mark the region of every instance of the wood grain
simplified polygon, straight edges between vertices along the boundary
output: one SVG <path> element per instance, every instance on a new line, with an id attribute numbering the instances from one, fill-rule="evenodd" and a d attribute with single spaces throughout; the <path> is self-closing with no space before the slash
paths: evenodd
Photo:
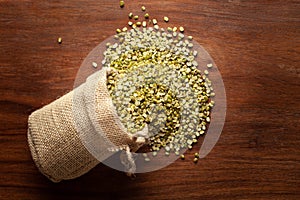
<path id="1" fill-rule="evenodd" d="M 300 53 L 300 1 L 296 0 L 248 0 L 205 0 L 125 1 L 126 5 L 124 9 L 119 9 L 118 1 L 101 0 L 41 1 L 23 0 L 0 0 L 0 182 L 0 199 L 161 199 L 300 199 L 300 103 Z M 227 114 L 225 126 L 219 141 L 211 153 L 195 166 L 191 161 L 192 152 L 185 161 L 179 160 L 167 167 L 158 171 L 138 175 L 135 181 L 130 179 L 123 173 L 113 170 L 101 164 L 80 178 L 55 184 L 51 182 L 38 172 L 30 156 L 26 135 L 28 115 L 33 111 L 50 102 L 72 89 L 77 70 L 85 57 L 93 48 L 106 38 L 114 34 L 115 30 L 126 25 L 128 11 L 135 11 L 141 15 L 140 7 L 143 3 L 152 17 L 159 19 L 166 15 L 170 18 L 169 26 L 184 25 L 187 34 L 191 35 L 206 48 L 215 61 L 223 77 L 227 96 Z M 63 43 L 59 46 L 56 41 L 58 36 L 63 38 Z"/>

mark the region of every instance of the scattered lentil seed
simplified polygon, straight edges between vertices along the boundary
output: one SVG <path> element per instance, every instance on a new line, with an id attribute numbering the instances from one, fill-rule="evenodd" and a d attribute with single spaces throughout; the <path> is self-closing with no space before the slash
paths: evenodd
<path id="1" fill-rule="evenodd" d="M 143 21 L 142 24 L 143 27 L 146 27 L 147 26 L 147 22 L 145 21 Z"/>
<path id="2" fill-rule="evenodd" d="M 177 31 L 177 27 L 173 27 L 173 32 L 176 32 Z"/>
<path id="3" fill-rule="evenodd" d="M 152 22 L 155 26 L 157 24 L 157 20 L 155 19 L 153 19 Z"/>
<path id="4" fill-rule="evenodd" d="M 92 66 L 95 68 L 97 68 L 97 66 L 98 66 L 96 62 L 92 62 Z"/>
<path id="5" fill-rule="evenodd" d="M 190 40 L 193 40 L 193 37 L 192 36 L 188 36 L 189 41 Z"/>
<path id="6" fill-rule="evenodd" d="M 62 42 L 62 38 L 60 36 L 57 40 L 57 41 L 60 45 Z"/>
<path id="7" fill-rule="evenodd" d="M 179 157 L 183 160 L 185 159 L 185 158 L 184 154 L 183 154 Z"/>
<path id="8" fill-rule="evenodd" d="M 122 32 L 121 29 L 116 29 L 116 33 L 121 33 Z"/>
<path id="9" fill-rule="evenodd" d="M 208 69 L 209 68 L 212 68 L 214 66 L 212 65 L 214 64 L 211 63 L 207 64 Z"/>
<path id="10" fill-rule="evenodd" d="M 122 31 L 125 32 L 128 30 L 127 27 L 123 27 Z"/>
<path id="11" fill-rule="evenodd" d="M 195 164 L 197 163 L 199 159 L 198 158 L 194 158 L 193 161 Z"/>
<path id="12" fill-rule="evenodd" d="M 138 22 L 136 23 L 137 27 L 139 27 L 143 24 L 140 22 Z"/>
<path id="13" fill-rule="evenodd" d="M 121 0 L 120 3 L 120 7 L 123 8 L 125 4 L 123 0 Z"/>
<path id="14" fill-rule="evenodd" d="M 154 26 L 154 29 L 159 30 L 159 27 L 156 23 Z"/>
<path id="15" fill-rule="evenodd" d="M 195 153 L 194 156 L 195 158 L 199 158 L 199 153 Z"/>
<path id="16" fill-rule="evenodd" d="M 145 19 L 148 19 L 149 18 L 149 14 L 147 13 L 144 15 Z"/>
<path id="17" fill-rule="evenodd" d="M 133 13 L 131 11 L 128 16 L 131 20 L 133 17 Z"/>
<path id="18" fill-rule="evenodd" d="M 170 27 L 169 28 L 168 26 L 167 31 L 172 32 L 173 29 Z"/>
<path id="19" fill-rule="evenodd" d="M 208 75 L 210 73 L 206 70 L 204 70 L 204 74 Z"/>
<path id="20" fill-rule="evenodd" d="M 180 26 L 179 29 L 179 30 L 182 34 L 184 31 L 184 27 Z"/>
<path id="21" fill-rule="evenodd" d="M 164 20 L 165 22 L 169 22 L 169 18 L 166 16 L 165 15 Z"/>
<path id="22" fill-rule="evenodd" d="M 128 24 L 130 26 L 134 25 L 133 24 L 133 22 L 129 21 Z"/>
<path id="23" fill-rule="evenodd" d="M 138 14 L 137 16 L 136 14 L 133 18 L 136 20 L 140 19 L 139 18 Z"/>
<path id="24" fill-rule="evenodd" d="M 141 8 L 142 11 L 145 11 L 146 9 L 145 5 L 144 7 L 143 5 Z"/>

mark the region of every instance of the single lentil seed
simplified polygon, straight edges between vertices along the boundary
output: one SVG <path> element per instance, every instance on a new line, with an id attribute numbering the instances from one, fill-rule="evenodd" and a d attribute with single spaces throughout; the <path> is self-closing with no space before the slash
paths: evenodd
<path id="1" fill-rule="evenodd" d="M 183 154 L 179 157 L 183 160 L 185 159 L 185 158 L 184 154 Z"/>
<path id="2" fill-rule="evenodd" d="M 133 13 L 131 11 L 128 16 L 131 20 L 133 17 Z"/>
<path id="3" fill-rule="evenodd" d="M 153 19 L 152 22 L 155 26 L 157 24 L 157 20 L 155 19 Z"/>
<path id="4" fill-rule="evenodd" d="M 128 24 L 130 26 L 134 25 L 133 24 L 133 22 L 129 21 Z"/>
<path id="5" fill-rule="evenodd" d="M 141 8 L 142 11 L 145 11 L 146 9 L 145 5 L 144 7 L 143 5 Z"/>
<path id="6" fill-rule="evenodd" d="M 123 0 L 121 0 L 120 3 L 120 7 L 123 8 L 125 4 Z"/>
<path id="7" fill-rule="evenodd" d="M 92 66 L 95 68 L 97 68 L 97 66 L 98 66 L 96 62 L 92 62 Z"/>
<path id="8" fill-rule="evenodd" d="M 143 24 L 140 22 L 138 22 L 136 23 L 137 27 L 139 27 Z"/>
<path id="9" fill-rule="evenodd" d="M 122 31 L 125 32 L 128 30 L 127 27 L 123 27 Z"/>
<path id="10" fill-rule="evenodd" d="M 195 153 L 194 156 L 195 158 L 199 158 L 199 153 Z"/>
<path id="11" fill-rule="evenodd" d="M 179 30 L 182 34 L 184 32 L 184 28 L 181 26 L 180 25 Z"/>
<path id="12" fill-rule="evenodd" d="M 212 68 L 213 66 L 214 65 L 210 63 L 208 64 L 207 65 L 208 68 Z"/>
<path id="13" fill-rule="evenodd" d="M 166 16 L 165 15 L 164 20 L 165 22 L 169 22 L 169 18 Z"/>
<path id="14" fill-rule="evenodd" d="M 145 21 L 143 21 L 142 24 L 143 27 L 146 27 L 147 26 L 147 22 Z"/>
<path id="15" fill-rule="evenodd" d="M 194 158 L 193 161 L 195 164 L 198 162 L 198 158 Z"/>
<path id="16" fill-rule="evenodd" d="M 177 27 L 173 27 L 173 32 L 176 32 L 177 31 Z"/>
<path id="17" fill-rule="evenodd" d="M 116 29 L 116 33 L 121 33 L 122 32 L 121 29 Z"/>
<path id="18" fill-rule="evenodd" d="M 62 38 L 60 36 L 57 40 L 57 41 L 60 45 L 62 42 Z"/>
<path id="19" fill-rule="evenodd" d="M 144 15 L 145 19 L 148 19 L 149 18 L 149 14 L 147 13 Z"/>
<path id="20" fill-rule="evenodd" d="M 138 14 L 137 16 L 136 14 L 133 18 L 136 20 L 140 19 L 139 18 Z"/>

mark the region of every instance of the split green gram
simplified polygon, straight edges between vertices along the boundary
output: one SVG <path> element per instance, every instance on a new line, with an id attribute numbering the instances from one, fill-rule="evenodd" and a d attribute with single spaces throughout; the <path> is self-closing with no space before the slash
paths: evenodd
<path id="1" fill-rule="evenodd" d="M 167 156 L 172 151 L 178 156 L 182 149 L 190 148 L 196 143 L 198 138 L 204 134 L 210 121 L 210 113 L 214 103 L 210 98 L 214 95 L 211 82 L 208 78 L 208 70 L 203 73 L 197 69 L 198 65 L 197 60 L 198 52 L 194 50 L 193 38 L 190 36 L 187 37 L 183 34 L 184 28 L 180 27 L 178 32 L 176 27 L 164 29 L 159 27 L 156 18 L 147 22 L 148 28 L 144 26 L 145 22 L 131 21 L 131 19 L 137 20 L 139 17 L 130 12 L 129 16 L 131 29 L 129 31 L 126 27 L 117 30 L 115 37 L 116 42 L 113 44 L 108 43 L 107 48 L 104 54 L 103 66 L 114 69 L 112 74 L 108 75 L 107 86 L 118 114 L 127 131 L 133 134 L 141 130 L 147 125 L 149 132 L 149 139 L 148 144 L 151 150 L 154 151 L 153 155 L 163 147 Z M 147 12 L 143 18 L 149 19 L 149 15 Z M 170 18 L 164 17 L 166 24 Z M 196 154 L 193 162 L 198 162 Z M 142 12 L 147 9 L 143 5 Z M 143 24 L 143 28 L 138 27 Z"/>

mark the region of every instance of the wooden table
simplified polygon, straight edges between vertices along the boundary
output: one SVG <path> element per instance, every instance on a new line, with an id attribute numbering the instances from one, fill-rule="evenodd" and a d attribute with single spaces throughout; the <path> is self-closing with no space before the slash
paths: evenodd
<path id="1" fill-rule="evenodd" d="M 173 0 L 131 1 L 125 0 L 125 8 L 120 9 L 118 0 L 37 1 L 3 0 L 0 4 L 0 148 L 0 199 L 170 199 L 300 199 L 300 70 L 300 1 L 296 0 L 281 1 L 255 0 L 250 1 L 240 0 L 200 0 L 189 0 L 185 1 Z M 51 182 L 39 173 L 32 160 L 29 150 L 26 136 L 28 116 L 31 112 L 52 101 L 72 89 L 75 76 L 82 61 L 93 48 L 106 38 L 114 34 L 116 29 L 124 27 L 128 20 L 127 15 L 131 11 L 141 14 L 140 7 L 145 5 L 150 15 L 162 21 L 163 15 L 170 18 L 169 26 L 184 25 L 187 35 L 193 35 L 195 40 L 205 47 L 213 58 L 222 75 L 227 95 L 227 115 L 225 125 L 221 136 L 213 151 L 196 165 L 191 162 L 193 156 L 191 152 L 184 161 L 179 160 L 165 168 L 151 173 L 139 174 L 135 180 L 131 180 L 123 173 L 101 164 L 80 178 L 55 184 Z M 60 46 L 57 42 L 57 37 L 62 37 L 63 42 Z"/>

